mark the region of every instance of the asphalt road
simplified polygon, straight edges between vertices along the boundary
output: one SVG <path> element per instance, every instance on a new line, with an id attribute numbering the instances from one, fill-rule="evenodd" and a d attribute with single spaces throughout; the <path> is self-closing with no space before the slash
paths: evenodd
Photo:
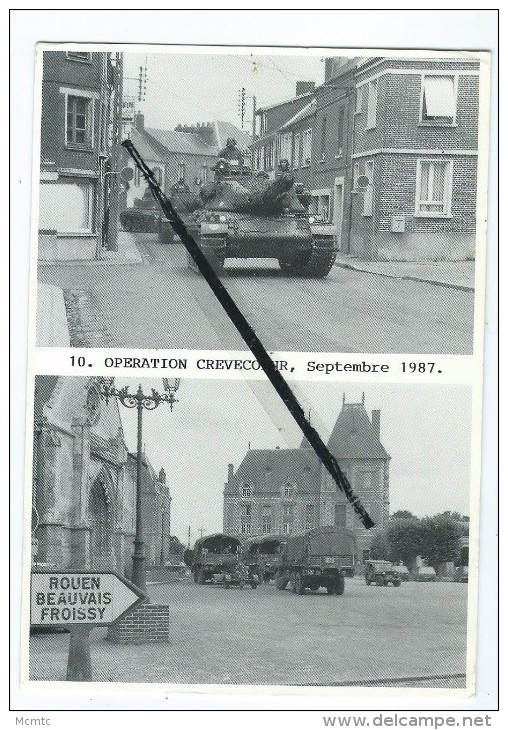
<path id="1" fill-rule="evenodd" d="M 169 644 L 149 645 L 112 645 L 104 640 L 105 630 L 92 630 L 93 681 L 118 682 L 151 682 L 195 684 L 331 685 L 361 684 L 383 686 L 465 687 L 467 585 L 451 583 L 405 583 L 400 588 L 368 586 L 359 578 L 346 579 L 346 589 L 343 597 L 331 596 L 323 592 L 298 596 L 287 590 L 278 592 L 272 584 L 251 588 L 225 590 L 218 586 L 199 586 L 189 581 L 148 587 L 152 602 L 169 604 L 171 608 L 172 639 Z M 31 637 L 30 667 L 32 680 L 64 680 L 69 637 L 65 634 L 40 634 Z"/>
<path id="2" fill-rule="evenodd" d="M 400 280 L 334 267 L 328 277 L 322 280 L 296 279 L 281 275 L 276 261 L 228 260 L 223 282 L 269 351 L 364 352 L 378 353 L 467 354 L 472 353 L 473 293 L 417 282 Z M 185 252 L 181 244 L 161 246 L 153 234 L 137 234 L 138 246 L 144 257 L 144 264 L 101 264 L 42 265 L 39 271 L 39 280 L 64 288 L 73 345 L 85 347 L 228 349 L 245 349 L 245 345 L 202 278 L 187 268 Z M 37 327 L 48 326 L 40 319 Z"/>

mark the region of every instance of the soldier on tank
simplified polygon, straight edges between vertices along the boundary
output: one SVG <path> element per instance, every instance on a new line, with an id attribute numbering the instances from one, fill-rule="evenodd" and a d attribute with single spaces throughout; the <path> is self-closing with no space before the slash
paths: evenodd
<path id="1" fill-rule="evenodd" d="M 237 141 L 233 138 L 228 138 L 226 142 L 226 147 L 219 152 L 218 157 L 226 160 L 230 163 L 236 163 L 240 169 L 243 165 L 243 156 L 241 152 L 237 146 Z"/>
<path id="2" fill-rule="evenodd" d="M 275 174 L 275 178 L 281 177 L 290 174 L 291 170 L 290 168 L 289 161 L 285 158 L 284 158 L 280 160 L 278 164 L 278 168 Z"/>

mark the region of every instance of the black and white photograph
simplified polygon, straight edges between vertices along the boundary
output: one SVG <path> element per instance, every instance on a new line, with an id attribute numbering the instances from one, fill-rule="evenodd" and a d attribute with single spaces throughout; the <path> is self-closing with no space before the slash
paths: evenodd
<path id="1" fill-rule="evenodd" d="M 72 725 L 105 724 L 133 728 L 140 720 L 156 729 L 169 721 L 185 728 L 204 721 L 215 727 L 311 730 L 315 727 L 494 727 L 487 714 L 497 701 L 496 524 L 496 251 L 497 53 L 494 10 L 164 10 L 13 10 L 12 84 L 13 300 L 19 310 L 12 324 L 13 339 L 11 535 L 11 687 L 16 725 L 56 725 Z"/>
<path id="2" fill-rule="evenodd" d="M 37 273 L 37 345 L 41 347 L 243 349 L 238 336 L 154 194 L 154 187 L 171 203 L 202 252 L 212 260 L 222 282 L 269 351 L 473 354 L 475 289 L 483 293 L 486 225 L 486 155 L 488 138 L 488 52 L 384 51 L 324 49 L 122 46 L 41 43 L 37 50 L 34 174 L 35 242 Z"/>
<path id="3" fill-rule="evenodd" d="M 473 690 L 475 599 L 470 591 L 477 583 L 477 522 L 471 521 L 478 497 L 471 466 L 471 387 L 457 385 L 299 382 L 300 397 L 312 403 L 310 417 L 375 525 L 367 530 L 299 430 L 270 417 L 267 407 L 273 395 L 270 384 L 243 380 L 155 379 L 37 376 L 34 389 L 31 590 L 28 680 L 38 682 L 156 683 L 181 688 L 212 686 L 317 687 L 365 687 Z"/>

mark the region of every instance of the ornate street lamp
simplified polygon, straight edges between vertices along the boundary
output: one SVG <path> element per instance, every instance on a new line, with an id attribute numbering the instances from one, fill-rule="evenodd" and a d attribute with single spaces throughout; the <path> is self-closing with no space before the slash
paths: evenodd
<path id="1" fill-rule="evenodd" d="M 107 379 L 101 378 L 99 384 L 100 394 L 107 404 L 111 398 L 115 398 L 123 405 L 128 408 L 137 409 L 137 459 L 136 482 L 136 528 L 134 544 L 133 565 L 133 573 L 132 582 L 141 590 L 146 593 L 146 573 L 144 544 L 142 530 L 142 482 L 141 478 L 142 468 L 142 422 L 143 410 L 154 410 L 162 403 L 169 403 L 172 412 L 174 403 L 178 402 L 175 396 L 180 384 L 180 378 L 169 379 L 165 378 L 161 379 L 166 393 L 160 394 L 153 387 L 150 394 L 144 394 L 140 383 L 136 393 L 131 394 L 127 385 L 119 389 L 115 389 L 113 378 Z"/>

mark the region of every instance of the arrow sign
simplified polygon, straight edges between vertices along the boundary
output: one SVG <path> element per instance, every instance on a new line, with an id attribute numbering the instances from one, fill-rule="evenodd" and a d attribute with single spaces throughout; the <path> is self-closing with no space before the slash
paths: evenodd
<path id="1" fill-rule="evenodd" d="M 147 598 L 138 588 L 120 575 L 110 572 L 53 572 L 33 572 L 31 578 L 31 624 L 46 626 L 74 626 L 78 625 L 99 626 L 109 625 Z"/>

